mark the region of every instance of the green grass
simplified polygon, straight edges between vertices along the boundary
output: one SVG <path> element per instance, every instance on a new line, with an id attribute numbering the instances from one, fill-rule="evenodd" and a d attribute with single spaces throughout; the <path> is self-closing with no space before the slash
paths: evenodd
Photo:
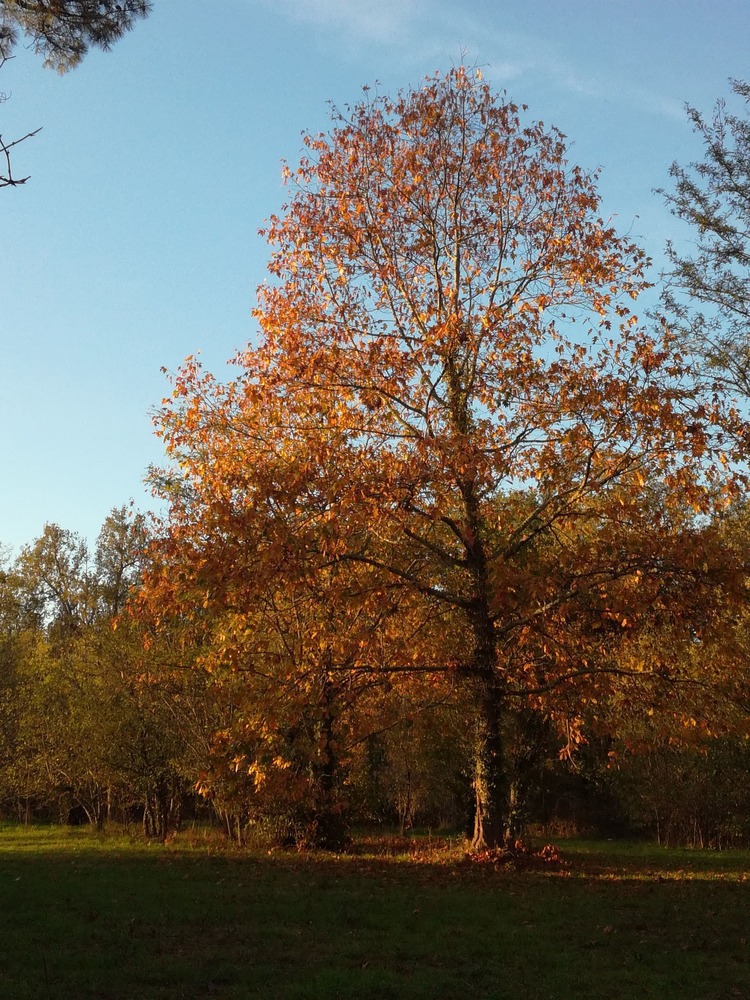
<path id="1" fill-rule="evenodd" d="M 569 841 L 560 844 L 567 866 L 561 870 L 515 871 L 466 861 L 459 849 L 421 843 L 414 851 L 398 841 L 364 843 L 357 854 L 334 856 L 238 851 L 210 839 L 182 837 L 164 848 L 121 835 L 98 836 L 84 829 L 0 827 L 0 995 L 5 1000 L 174 1000 L 199 998 L 301 1000 L 341 997 L 347 1000 L 445 1000 L 471 998 L 638 1000 L 750 998 L 750 854 L 660 850 L 651 846 Z"/>

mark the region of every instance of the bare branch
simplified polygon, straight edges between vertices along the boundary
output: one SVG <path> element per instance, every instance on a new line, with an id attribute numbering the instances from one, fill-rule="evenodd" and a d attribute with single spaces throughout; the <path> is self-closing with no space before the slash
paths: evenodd
<path id="1" fill-rule="evenodd" d="M 14 187 L 22 185 L 28 180 L 30 175 L 19 178 L 13 176 L 10 151 L 16 146 L 30 138 L 34 137 L 41 131 L 40 127 L 11 142 L 5 142 L 0 133 L 0 155 L 5 159 L 5 164 L 4 173 L 0 171 L 0 188 L 7 187 Z"/>

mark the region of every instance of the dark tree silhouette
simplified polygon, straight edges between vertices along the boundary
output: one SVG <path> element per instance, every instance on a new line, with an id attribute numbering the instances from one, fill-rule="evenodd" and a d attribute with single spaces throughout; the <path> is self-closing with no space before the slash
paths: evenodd
<path id="1" fill-rule="evenodd" d="M 732 92 L 745 103 L 744 114 L 730 114 L 724 101 L 718 101 L 709 121 L 695 108 L 688 106 L 687 112 L 694 129 L 703 140 L 705 151 L 703 160 L 683 167 L 675 162 L 669 171 L 675 182 L 673 191 L 660 190 L 674 215 L 688 223 L 693 229 L 694 248 L 691 254 L 681 254 L 671 241 L 666 248 L 672 268 L 664 296 L 666 305 L 676 325 L 683 328 L 692 347 L 701 353 L 732 389 L 750 397 L 750 115 L 750 83 L 736 80 L 732 82 Z"/>
<path id="2" fill-rule="evenodd" d="M 7 59 L 22 34 L 30 39 L 35 50 L 44 56 L 46 65 L 64 72 L 78 65 L 91 46 L 106 50 L 132 28 L 137 20 L 146 16 L 150 9 L 149 0 L 0 0 L 0 56 Z"/>

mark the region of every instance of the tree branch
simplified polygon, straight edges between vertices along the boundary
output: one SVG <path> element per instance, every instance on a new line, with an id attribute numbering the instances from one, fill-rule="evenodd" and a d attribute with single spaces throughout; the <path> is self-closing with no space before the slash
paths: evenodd
<path id="1" fill-rule="evenodd" d="M 16 146 L 30 138 L 36 135 L 41 131 L 40 127 L 15 140 L 6 143 L 0 133 L 0 157 L 4 158 L 5 162 L 5 167 L 4 172 L 0 172 L 0 188 L 7 187 L 14 187 L 22 185 L 28 180 L 30 175 L 19 178 L 13 176 L 10 150 Z"/>

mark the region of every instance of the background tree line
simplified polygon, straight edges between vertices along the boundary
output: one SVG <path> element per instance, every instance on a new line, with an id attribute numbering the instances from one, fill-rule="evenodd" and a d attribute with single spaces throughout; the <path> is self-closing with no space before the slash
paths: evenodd
<path id="1" fill-rule="evenodd" d="M 148 837 L 166 837 L 188 819 L 217 825 L 238 841 L 253 837 L 298 844 L 339 844 L 353 825 L 471 831 L 471 741 L 466 726 L 467 706 L 450 680 L 435 686 L 435 677 L 345 679 L 270 679 L 200 666 L 201 649 L 192 627 L 174 621 L 144 648 L 141 623 L 132 620 L 127 607 L 144 566 L 145 522 L 120 508 L 107 517 L 93 555 L 77 536 L 52 524 L 0 574 L 0 810 L 5 818 L 97 825 L 113 822 L 140 825 Z M 523 789 L 522 826 L 550 833 L 646 834 L 665 842 L 720 847 L 747 843 L 750 833 L 746 715 L 722 698 L 704 697 L 705 715 L 686 728 L 678 705 L 665 702 L 656 713 L 625 692 L 603 712 L 596 705 L 572 738 L 545 712 L 528 710 L 507 724 L 506 743 L 519 789 Z M 326 742 L 335 733 L 337 767 L 326 776 Z M 747 647 L 747 625 L 734 621 L 732 641 Z M 710 676 L 699 661 L 691 667 L 698 678 Z M 737 532 L 746 544 L 745 518 L 738 517 Z"/>

